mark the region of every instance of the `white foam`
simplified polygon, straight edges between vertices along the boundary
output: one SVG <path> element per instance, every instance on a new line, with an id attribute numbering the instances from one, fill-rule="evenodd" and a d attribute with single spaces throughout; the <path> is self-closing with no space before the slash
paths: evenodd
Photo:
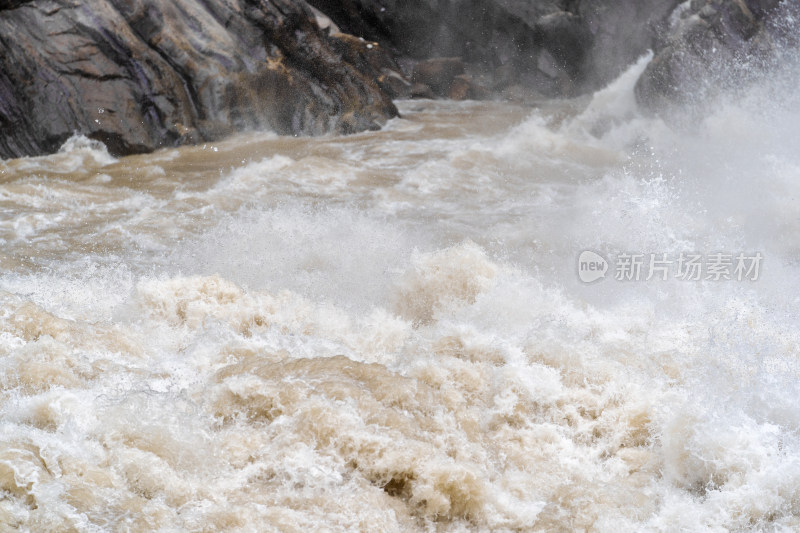
<path id="1" fill-rule="evenodd" d="M 110 178 L 36 176 L 36 172 L 0 184 L 5 269 L 0 278 L 0 529 L 87 530 L 273 530 L 486 531 L 583 529 L 601 531 L 795 530 L 799 524 L 800 439 L 797 232 L 797 103 L 791 67 L 768 82 L 717 102 L 693 133 L 638 115 L 631 92 L 645 58 L 580 110 L 558 124 L 542 109 L 494 134 L 460 123 L 470 134 L 455 135 L 452 112 L 480 113 L 482 104 L 403 103 L 406 117 L 374 136 L 290 140 L 254 137 L 258 154 L 230 155 L 242 147 L 222 144 L 208 156 L 243 162 L 231 170 L 197 172 L 191 149 L 162 152 L 128 170 L 156 180 L 148 192 L 120 186 L 120 168 L 103 170 Z M 759 282 L 618 282 L 580 283 L 574 261 L 583 249 L 610 252 L 762 251 L 766 259 Z M 87 168 L 103 164 L 96 145 L 76 139 L 67 153 L 84 153 Z"/>

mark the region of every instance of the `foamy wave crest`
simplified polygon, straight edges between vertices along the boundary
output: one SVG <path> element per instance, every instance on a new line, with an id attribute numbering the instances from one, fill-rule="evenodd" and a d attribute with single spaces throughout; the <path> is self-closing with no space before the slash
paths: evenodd
<path id="1" fill-rule="evenodd" d="M 412 259 L 412 267 L 401 276 L 396 289 L 394 308 L 398 314 L 418 324 L 430 323 L 438 313 L 449 307 L 474 303 L 476 296 L 490 286 L 497 272 L 497 266 L 488 259 L 484 251 L 473 243 L 467 242 L 461 245 L 429 254 L 416 254 Z"/>
<path id="2" fill-rule="evenodd" d="M 253 290 L 214 275 L 140 277 L 109 319 L 102 313 L 76 313 L 72 303 L 47 310 L 20 294 L 0 294 L 1 413 L 0 486 L 8 497 L 0 508 L 0 525 L 36 524 L 46 529 L 247 529 L 256 522 L 276 531 L 318 529 L 404 531 L 433 528 L 443 531 L 557 529 L 566 524 L 595 530 L 665 528 L 679 522 L 689 529 L 747 527 L 746 521 L 790 527 L 797 495 L 796 437 L 750 407 L 736 414 L 711 397 L 698 406 L 692 400 L 709 380 L 707 353 L 695 354 L 688 347 L 702 345 L 708 330 L 663 318 L 649 302 L 602 310 L 585 305 L 467 241 L 436 251 L 412 254 L 405 269 L 395 274 L 388 305 L 357 313 L 287 290 Z M 719 361 L 719 378 L 746 370 L 733 358 Z M 759 317 L 740 315 L 732 306 L 729 319 L 740 328 Z M 103 285 L 93 277 L 117 275 L 99 269 L 82 281 L 87 289 Z M 765 341 L 785 333 L 764 331 Z"/>
<path id="3" fill-rule="evenodd" d="M 75 173 L 84 174 L 114 163 L 119 161 L 108 153 L 107 148 L 102 142 L 88 138 L 84 135 L 76 134 L 66 140 L 57 153 L 48 156 L 32 157 L 26 157 L 5 162 L 4 166 L 10 170 L 24 172 L 39 171 L 57 174 L 68 174 Z"/>

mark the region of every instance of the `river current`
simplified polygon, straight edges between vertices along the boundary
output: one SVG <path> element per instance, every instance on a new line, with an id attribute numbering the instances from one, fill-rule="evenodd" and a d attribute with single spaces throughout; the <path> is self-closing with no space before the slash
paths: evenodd
<path id="1" fill-rule="evenodd" d="M 587 98 L 528 106 L 488 102 L 402 101 L 401 114 L 381 131 L 341 137 L 291 138 L 256 132 L 209 144 L 115 159 L 98 143 L 76 135 L 52 156 L 0 161 L 0 531 L 703 531 L 800 529 L 800 263 L 800 102 L 797 69 L 786 67 L 762 82 L 719 94 L 702 117 L 655 118 L 639 113 L 632 86 L 649 59 L 645 57 L 606 88 Z"/>

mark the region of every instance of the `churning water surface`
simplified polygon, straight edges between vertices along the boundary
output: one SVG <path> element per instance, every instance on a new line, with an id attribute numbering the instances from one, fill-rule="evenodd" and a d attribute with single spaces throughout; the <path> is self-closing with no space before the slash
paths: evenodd
<path id="1" fill-rule="evenodd" d="M 669 123 L 639 114 L 632 86 L 649 58 L 644 58 L 608 87 L 589 98 L 525 108 L 501 103 L 409 101 L 383 131 L 343 137 L 287 138 L 255 133 L 212 144 L 114 160 L 100 144 L 75 136 L 57 155 L 0 162 L 0 531 L 615 531 L 797 530 L 800 526 L 800 335 L 797 329 L 800 287 L 800 108 L 797 69 L 787 67 L 760 83 L 718 96 L 702 118 L 675 116 Z M 608 262 L 606 275 L 590 284 L 580 280 L 578 256 L 587 249 Z M 679 276 L 681 254 L 702 256 L 700 280 Z M 741 280 L 733 267 L 739 255 L 764 259 Z M 730 255 L 729 279 L 713 279 L 710 264 Z M 621 270 L 621 257 L 643 258 L 641 277 Z M 647 275 L 651 256 L 667 262 L 666 278 Z"/>

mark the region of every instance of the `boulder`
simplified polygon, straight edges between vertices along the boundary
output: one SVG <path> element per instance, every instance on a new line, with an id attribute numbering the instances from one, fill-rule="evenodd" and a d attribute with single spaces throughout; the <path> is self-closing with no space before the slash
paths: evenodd
<path id="1" fill-rule="evenodd" d="M 455 77 L 451 84 L 447 97 L 453 100 L 484 100 L 490 98 L 491 94 L 489 90 L 475 81 L 471 76 L 464 74 Z"/>
<path id="2" fill-rule="evenodd" d="M 393 98 L 403 99 L 411 97 L 413 86 L 403 75 L 396 71 L 391 70 L 389 71 L 383 71 L 378 78 L 378 82 L 381 88 Z"/>
<path id="3" fill-rule="evenodd" d="M 637 82 L 635 89 L 637 100 L 642 108 L 657 113 L 677 105 L 694 107 L 702 105 L 714 92 L 726 87 L 739 85 L 758 73 L 760 67 L 768 63 L 775 52 L 776 40 L 780 33 L 772 23 L 781 18 L 780 2 L 772 0 L 693 0 L 676 9 L 663 24 L 659 46 L 654 57 Z"/>
<path id="4" fill-rule="evenodd" d="M 412 74 L 411 81 L 416 84 L 422 84 L 428 86 L 435 95 L 440 96 L 447 96 L 456 77 L 465 73 L 465 67 L 463 62 L 460 58 L 454 57 L 446 57 L 444 58 L 435 58 L 422 61 L 415 65 Z"/>
<path id="5" fill-rule="evenodd" d="M 412 85 L 410 93 L 411 98 L 420 99 L 432 99 L 436 98 L 436 96 L 428 85 L 420 83 L 416 83 Z"/>
<path id="6" fill-rule="evenodd" d="M 211 140 L 234 131 L 268 128 L 282 134 L 345 133 L 376 128 L 398 113 L 387 93 L 378 86 L 376 69 L 367 67 L 370 55 L 346 49 L 330 32 L 334 26 L 320 27 L 321 17 L 300 0 L 95 0 L 86 3 L 67 0 L 5 1 L 0 2 L 0 158 L 53 152 L 71 135 L 79 133 L 104 142 L 115 155 L 152 151 L 160 147 Z"/>

